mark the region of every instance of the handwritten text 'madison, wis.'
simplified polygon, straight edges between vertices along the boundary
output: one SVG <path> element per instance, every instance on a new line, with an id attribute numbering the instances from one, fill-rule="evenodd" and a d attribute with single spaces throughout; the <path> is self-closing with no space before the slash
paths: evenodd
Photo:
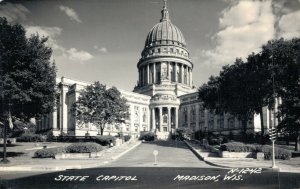
<path id="1" fill-rule="evenodd" d="M 206 175 L 178 175 L 172 180 L 177 181 L 209 181 L 218 182 L 219 180 L 232 181 L 242 181 L 243 179 L 243 175 L 250 174 L 261 174 L 262 172 L 262 168 L 233 168 L 235 169 L 230 169 L 223 177 L 219 174 L 220 175 L 212 175 L 214 176 Z"/>

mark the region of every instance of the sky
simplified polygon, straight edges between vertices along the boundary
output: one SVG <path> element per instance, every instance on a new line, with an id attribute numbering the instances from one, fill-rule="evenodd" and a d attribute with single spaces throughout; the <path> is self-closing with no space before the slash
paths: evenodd
<path id="1" fill-rule="evenodd" d="M 115 86 L 124 90 L 132 91 L 137 82 L 138 76 L 137 64 L 144 46 L 147 34 L 154 25 L 160 21 L 163 4 L 163 0 L 22 0 L 0 0 L 0 16 L 7 18 L 9 22 L 22 24 L 26 30 L 28 36 L 37 33 L 41 36 L 48 36 L 48 44 L 53 50 L 52 60 L 56 63 L 59 77 L 63 76 L 74 79 L 89 82 L 98 81 L 109 86 Z M 258 1 L 246 0 L 167 0 L 171 22 L 181 30 L 185 38 L 194 67 L 193 72 L 193 83 L 197 88 L 208 81 L 209 76 L 218 75 L 223 65 L 232 64 L 236 58 L 244 59 L 253 52 L 259 52 L 261 48 L 268 40 L 281 38 L 290 39 L 294 37 L 300 37 L 300 0 L 262 0 Z"/>

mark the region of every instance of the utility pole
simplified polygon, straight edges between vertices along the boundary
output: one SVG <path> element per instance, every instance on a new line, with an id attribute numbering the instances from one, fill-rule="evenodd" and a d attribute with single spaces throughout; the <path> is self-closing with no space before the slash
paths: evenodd
<path id="1" fill-rule="evenodd" d="M 275 142 L 277 135 L 275 119 L 276 117 L 276 103 L 275 86 L 275 69 L 273 51 L 273 42 L 272 44 L 272 56 L 271 54 L 272 62 L 272 78 L 273 98 L 274 102 L 273 111 L 273 128 L 272 125 L 269 134 L 270 132 L 270 138 L 272 142 L 272 169 L 277 168 L 276 164 L 275 163 Z"/>

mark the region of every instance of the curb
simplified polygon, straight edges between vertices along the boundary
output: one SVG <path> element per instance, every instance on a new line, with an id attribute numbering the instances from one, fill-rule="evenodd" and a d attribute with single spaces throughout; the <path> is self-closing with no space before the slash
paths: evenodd
<path id="1" fill-rule="evenodd" d="M 213 163 L 204 159 L 206 158 L 204 157 L 194 148 L 185 140 L 184 141 L 185 143 L 190 149 L 199 159 L 203 161 L 207 164 L 209 165 L 218 167 L 223 168 L 231 168 L 233 167 L 224 166 Z"/>

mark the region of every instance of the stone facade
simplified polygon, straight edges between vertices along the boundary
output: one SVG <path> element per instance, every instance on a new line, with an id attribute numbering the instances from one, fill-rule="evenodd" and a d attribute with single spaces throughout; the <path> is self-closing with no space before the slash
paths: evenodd
<path id="1" fill-rule="evenodd" d="M 154 131 L 160 139 L 167 139 L 174 130 L 179 127 L 186 127 L 194 130 L 211 131 L 218 134 L 228 134 L 231 132 L 238 134 L 241 130 L 241 124 L 237 119 L 232 116 L 227 114 L 217 115 L 203 108 L 202 103 L 198 98 L 196 90 L 193 84 L 192 73 L 194 66 L 190 58 L 186 43 L 181 31 L 176 26 L 171 23 L 166 3 L 161 12 L 162 16 L 160 22 L 153 27 L 148 34 L 146 39 L 144 48 L 137 66 L 139 74 L 137 84 L 132 92 L 120 90 L 122 96 L 127 99 L 129 107 L 130 117 L 125 124 L 113 125 L 108 125 L 105 127 L 104 134 L 116 134 L 121 131 L 126 134 L 137 135 L 142 131 Z M 88 132 L 91 136 L 99 134 L 99 129 L 92 124 L 79 125 L 70 111 L 71 106 L 77 100 L 81 90 L 90 83 L 88 83 L 62 77 L 57 79 L 57 85 L 59 93 L 55 110 L 48 116 L 37 121 L 37 131 L 43 131 L 52 130 L 54 135 L 66 134 L 73 136 L 85 136 Z M 256 132 L 260 130 L 260 118 L 256 114 L 253 119 L 248 124 L 248 132 Z M 265 117 L 265 124 L 267 128 L 270 124 L 270 112 L 264 107 Z"/>

